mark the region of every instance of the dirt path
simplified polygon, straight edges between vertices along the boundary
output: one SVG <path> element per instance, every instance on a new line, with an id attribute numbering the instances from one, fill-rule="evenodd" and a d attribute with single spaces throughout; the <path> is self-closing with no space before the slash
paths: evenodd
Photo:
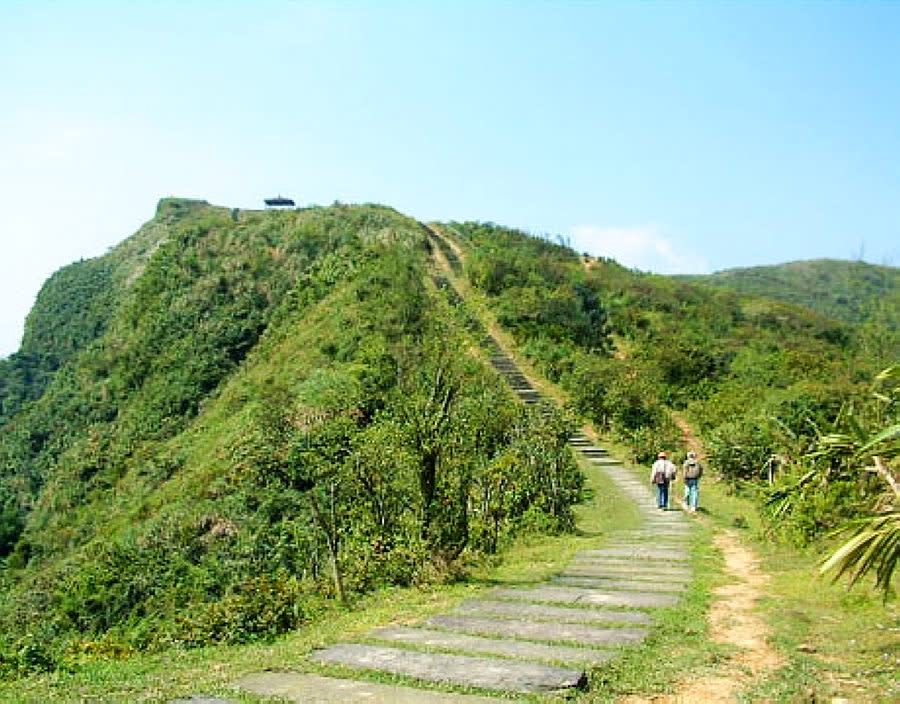
<path id="1" fill-rule="evenodd" d="M 734 532 L 726 530 L 716 536 L 715 543 L 725 558 L 725 572 L 735 580 L 715 590 L 714 594 L 719 597 L 714 603 L 709 614 L 710 639 L 718 643 L 737 646 L 740 651 L 719 665 L 714 674 L 678 682 L 675 694 L 661 694 L 645 698 L 630 696 L 620 700 L 620 704 L 701 704 L 735 702 L 737 693 L 765 674 L 781 666 L 785 661 L 769 644 L 770 628 L 753 610 L 770 578 L 759 569 L 759 560 L 753 551 L 742 545 Z"/>
<path id="2" fill-rule="evenodd" d="M 699 457 L 703 457 L 702 448 L 702 444 L 695 435 L 692 428 L 684 417 L 677 413 L 672 413 L 672 418 L 681 431 L 684 444 L 688 450 L 694 451 Z"/>

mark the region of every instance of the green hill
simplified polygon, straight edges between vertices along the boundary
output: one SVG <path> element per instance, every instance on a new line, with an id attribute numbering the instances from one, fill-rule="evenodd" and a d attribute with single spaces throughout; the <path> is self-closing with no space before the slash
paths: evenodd
<path id="1" fill-rule="evenodd" d="M 822 314 L 849 323 L 875 322 L 897 330 L 900 326 L 900 268 L 873 265 L 864 262 L 821 259 L 788 263 L 779 265 L 732 269 L 705 276 L 679 277 L 686 280 L 704 283 L 732 290 L 744 295 L 763 296 L 805 306 Z"/>
<path id="2" fill-rule="evenodd" d="M 427 227 L 387 207 L 367 205 L 262 212 L 220 208 L 199 201 L 162 200 L 154 219 L 105 256 L 67 266 L 48 281 L 29 316 L 22 349 L 0 365 L 0 670 L 7 673 L 58 667 L 86 653 L 265 639 L 309 622 L 325 599 L 347 599 L 385 585 L 406 585 L 455 573 L 461 560 L 499 552 L 522 531 L 569 531 L 582 480 L 566 444 L 577 419 L 588 419 L 644 462 L 660 448 L 682 448 L 681 418 L 693 424 L 715 469 L 734 484 L 762 477 L 769 457 L 810 436 L 810 423 L 826 423 L 846 401 L 865 392 L 874 374 L 897 357 L 896 333 L 874 325 L 862 330 L 800 306 L 628 270 L 611 261 L 582 259 L 568 248 L 494 225 L 461 222 Z M 492 366 L 480 343 L 493 320 L 504 329 L 534 368 L 568 393 L 567 412 L 522 406 Z M 802 534 L 810 539 L 830 526 L 835 506 L 825 503 Z M 468 302 L 444 285 L 451 275 L 468 286 Z"/>
<path id="3" fill-rule="evenodd" d="M 341 206 L 284 212 L 236 212 L 193 201 L 163 201 L 154 220 L 105 257 L 66 269 L 47 284 L 28 321 L 27 354 L 43 372 L 30 380 L 5 371 L 6 421 L 0 436 L 1 555 L 5 557 L 0 602 L 0 666 L 9 669 L 43 665 L 100 639 L 131 647 L 249 640 L 271 636 L 309 620 L 322 599 L 359 593 L 383 584 L 407 584 L 437 573 L 463 553 L 495 552 L 511 534 L 537 524 L 547 531 L 567 529 L 581 480 L 564 444 L 572 428 L 560 416 L 540 414 L 520 406 L 478 350 L 470 319 L 452 306 L 431 278 L 428 234 L 423 226 L 385 207 Z M 74 283 L 83 294 L 73 301 L 65 295 Z M 35 642 L 41 654 L 21 662 Z"/>

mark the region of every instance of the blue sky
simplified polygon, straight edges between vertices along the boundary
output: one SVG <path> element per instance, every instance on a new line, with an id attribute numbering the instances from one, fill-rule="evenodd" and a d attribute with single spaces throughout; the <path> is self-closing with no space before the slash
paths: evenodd
<path id="1" fill-rule="evenodd" d="M 150 219 L 160 196 L 196 197 L 227 206 L 260 207 L 265 196 L 287 194 L 299 203 L 382 202 L 419 219 L 491 221 L 569 240 L 577 249 L 615 258 L 627 266 L 663 273 L 692 273 L 821 257 L 859 259 L 898 266 L 900 250 L 900 2 L 302 2 L 1 0 L 0 19 L 0 356 L 16 351 L 27 312 L 44 280 L 65 263 L 102 254 Z"/>

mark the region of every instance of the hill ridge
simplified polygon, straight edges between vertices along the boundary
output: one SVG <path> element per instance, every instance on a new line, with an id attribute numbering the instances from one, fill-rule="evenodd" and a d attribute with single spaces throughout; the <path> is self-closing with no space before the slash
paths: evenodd
<path id="1" fill-rule="evenodd" d="M 692 527 L 680 512 L 659 513 L 647 486 L 580 432 L 568 442 L 582 464 L 605 473 L 624 495 L 640 507 L 642 526 L 636 530 L 621 530 L 599 539 L 594 549 L 580 550 L 570 568 L 549 581 L 524 589 L 495 588 L 480 598 L 464 602 L 452 611 L 412 625 L 377 629 L 354 641 L 337 643 L 311 652 L 309 658 L 318 666 L 328 666 L 363 679 L 373 671 L 401 676 L 412 683 L 396 689 L 381 685 L 365 692 L 368 701 L 393 702 L 410 693 L 415 681 L 514 693 L 556 692 L 588 685 L 584 663 L 597 667 L 614 658 L 618 649 L 639 644 L 652 628 L 652 609 L 675 606 L 691 580 L 686 541 Z M 277 694 L 303 702 L 314 694 L 318 701 L 344 702 L 351 679 L 294 673 L 257 673 L 241 679 L 239 686 L 258 694 Z M 548 402 L 527 380 L 519 368 L 490 333 L 485 332 L 481 347 L 524 405 Z M 467 305 L 444 246 L 437 242 L 432 254 L 448 285 L 445 290 L 461 306 Z M 637 578 L 623 579 L 616 565 L 629 564 L 641 563 Z M 497 612 L 490 605 L 510 605 L 520 616 Z M 452 702 L 484 701 L 464 695 L 455 695 Z M 537 620 L 521 620 L 522 613 L 541 614 Z M 433 239 L 444 239 L 445 235 L 430 228 Z M 648 625 L 628 627 L 627 620 Z"/>
<path id="2" fill-rule="evenodd" d="M 820 259 L 798 260 L 781 264 L 730 268 L 707 275 L 679 276 L 675 278 L 714 286 L 731 290 L 743 295 L 757 295 L 800 305 L 841 321 L 851 323 L 876 322 L 897 330 L 900 324 L 900 269 L 891 266 L 870 264 L 859 260 Z"/>

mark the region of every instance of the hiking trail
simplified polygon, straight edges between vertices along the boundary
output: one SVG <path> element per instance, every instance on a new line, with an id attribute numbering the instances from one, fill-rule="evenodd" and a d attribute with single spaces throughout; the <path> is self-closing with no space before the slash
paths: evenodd
<path id="1" fill-rule="evenodd" d="M 654 627 L 654 610 L 677 605 L 693 577 L 689 554 L 690 536 L 696 528 L 694 521 L 679 510 L 659 511 L 650 486 L 582 433 L 576 433 L 568 443 L 581 460 L 601 471 L 639 508 L 640 527 L 620 530 L 598 538 L 596 548 L 580 550 L 565 569 L 545 581 L 518 587 L 497 587 L 442 614 L 413 623 L 378 628 L 352 641 L 336 643 L 310 652 L 307 663 L 297 662 L 297 672 L 262 672 L 243 677 L 235 686 L 249 692 L 301 702 L 348 702 L 446 704 L 487 703 L 518 694 L 562 694 L 586 688 L 588 668 L 599 667 L 644 640 Z M 712 638 L 736 638 L 745 650 L 722 675 L 733 687 L 717 686 L 726 697 L 735 692 L 740 667 L 759 672 L 778 663 L 765 652 L 765 633 L 751 612 L 757 592 L 748 591 L 747 584 L 762 586 L 764 581 L 733 535 L 725 534 L 716 539 L 730 569 L 745 570 L 745 580 L 722 588 L 722 598 L 711 614 Z M 552 403 L 528 379 L 492 331 L 481 326 L 479 350 L 524 404 Z M 461 273 L 461 251 L 435 227 L 429 228 L 438 270 L 432 277 L 437 288 L 444 291 L 452 305 L 467 305 L 455 275 Z M 707 698 L 629 699 L 625 701 L 716 701 L 713 680 L 686 684 L 694 692 L 707 691 Z M 445 690 L 454 687 L 474 688 L 487 693 L 481 696 Z M 214 704 L 225 700 L 198 696 L 181 702 Z M 307 671 L 323 665 L 341 676 L 325 676 Z M 375 676 L 397 678 L 402 684 L 374 682 Z"/>

